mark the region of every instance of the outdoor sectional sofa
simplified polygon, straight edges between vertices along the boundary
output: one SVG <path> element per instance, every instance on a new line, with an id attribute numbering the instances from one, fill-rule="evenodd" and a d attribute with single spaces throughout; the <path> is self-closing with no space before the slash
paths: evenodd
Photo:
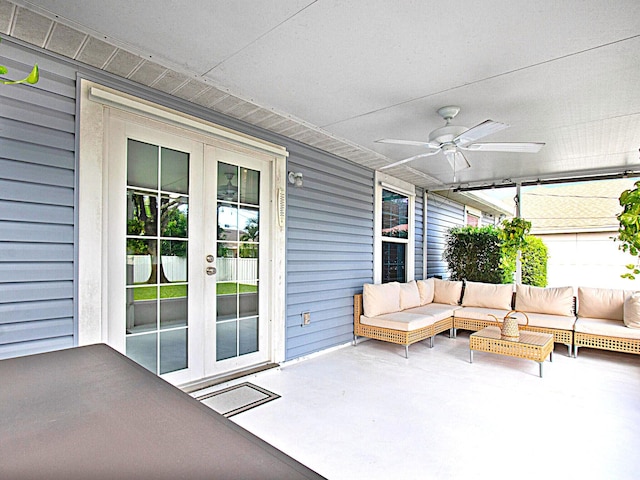
<path id="1" fill-rule="evenodd" d="M 552 334 L 555 342 L 567 345 L 569 356 L 581 346 L 634 353 L 640 353 L 640 292 L 579 287 L 576 299 L 573 287 L 542 288 L 523 285 L 500 285 L 472 282 L 449 281 L 431 278 L 407 283 L 364 284 L 363 293 L 354 295 L 354 345 L 360 336 L 404 345 L 407 359 L 409 345 L 428 338 L 432 347 L 435 334 L 448 330 L 454 339 L 458 329 L 476 331 L 488 326 L 495 326 L 513 309 L 526 315 L 516 315 L 521 329 Z"/>

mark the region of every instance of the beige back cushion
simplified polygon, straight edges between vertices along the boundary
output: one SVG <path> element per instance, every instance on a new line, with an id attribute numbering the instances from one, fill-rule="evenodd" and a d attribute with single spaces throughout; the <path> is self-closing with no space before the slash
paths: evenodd
<path id="1" fill-rule="evenodd" d="M 430 278 L 426 280 L 421 280 L 417 281 L 417 284 L 420 296 L 420 304 L 425 305 L 433 302 L 434 296 L 434 278 Z"/>
<path id="2" fill-rule="evenodd" d="M 364 284 L 363 289 L 363 304 L 364 316 L 371 317 L 388 313 L 396 312 L 400 310 L 400 285 L 396 282 L 382 284 Z"/>
<path id="3" fill-rule="evenodd" d="M 640 329 L 640 292 L 634 292 L 626 297 L 623 308 L 623 321 L 627 327 L 636 328 Z"/>
<path id="4" fill-rule="evenodd" d="M 619 320 L 623 320 L 623 314 L 625 299 L 633 292 L 627 292 L 623 290 L 614 289 L 578 287 L 578 316 L 582 317 L 606 319 Z"/>
<path id="5" fill-rule="evenodd" d="M 406 283 L 399 283 L 400 291 L 400 309 L 402 310 L 416 307 L 420 306 L 420 294 L 417 285 L 415 281 L 411 281 Z"/>
<path id="6" fill-rule="evenodd" d="M 534 313 L 540 313 L 564 316 L 573 316 L 573 287 L 542 288 L 524 285 L 516 285 L 516 301 L 515 306 L 517 310 Z"/>
<path id="7" fill-rule="evenodd" d="M 463 296 L 462 305 L 465 306 L 490 308 L 507 310 L 511 310 L 513 290 L 513 285 L 509 284 L 506 285 L 475 282 L 466 282 Z"/>
<path id="8" fill-rule="evenodd" d="M 463 285 L 462 281 L 457 281 L 441 280 L 434 277 L 434 303 L 454 305 L 458 305 L 460 300 Z"/>

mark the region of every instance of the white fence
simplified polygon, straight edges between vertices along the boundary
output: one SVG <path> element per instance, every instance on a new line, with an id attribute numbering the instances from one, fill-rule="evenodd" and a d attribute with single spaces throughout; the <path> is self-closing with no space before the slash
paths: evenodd
<path id="1" fill-rule="evenodd" d="M 258 276 L 258 259 L 254 258 L 216 258 L 217 277 L 217 281 L 238 281 L 242 283 L 256 285 Z M 161 261 L 166 278 L 171 282 L 187 282 L 187 259 L 184 257 L 172 256 L 162 256 Z M 151 256 L 147 255 L 136 255 L 129 257 L 129 261 L 133 266 L 133 279 L 134 283 L 147 283 L 151 274 Z"/>

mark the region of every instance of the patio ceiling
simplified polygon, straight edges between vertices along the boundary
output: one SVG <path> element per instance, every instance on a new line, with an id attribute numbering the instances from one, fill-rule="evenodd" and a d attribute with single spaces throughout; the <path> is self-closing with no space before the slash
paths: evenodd
<path id="1" fill-rule="evenodd" d="M 176 7 L 176 1 L 158 0 L 153 2 L 65 0 L 0 1 L 0 32 L 117 74 L 290 137 L 374 169 L 422 152 L 421 147 L 375 143 L 382 138 L 426 140 L 430 131 L 445 124 L 435 111 L 446 104 L 463 108 L 453 123 L 471 127 L 489 118 L 512 126 L 481 140 L 494 142 L 525 141 L 547 143 L 538 154 L 466 152 L 472 168 L 458 172 L 456 178 L 441 152 L 385 171 L 433 191 L 454 185 L 471 186 L 640 171 L 640 2 L 634 0 L 605 1 L 601 0 L 529 1 L 500 0 L 443 2 L 375 0 L 345 2 L 328 0 L 220 1 L 193 0 Z"/>

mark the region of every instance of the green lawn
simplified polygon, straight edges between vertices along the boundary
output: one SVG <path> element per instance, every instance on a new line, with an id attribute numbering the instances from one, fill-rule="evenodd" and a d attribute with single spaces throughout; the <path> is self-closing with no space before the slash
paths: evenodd
<path id="1" fill-rule="evenodd" d="M 162 285 L 160 291 L 161 298 L 174 298 L 185 297 L 187 294 L 187 285 Z M 156 298 L 156 286 L 147 286 L 143 287 L 138 287 L 134 288 L 134 301 L 148 300 L 152 300 Z M 236 282 L 222 282 L 217 284 L 217 295 L 221 295 L 232 294 L 236 292 Z M 257 292 L 257 286 L 248 284 L 239 284 L 240 293 L 253 293 Z"/>

